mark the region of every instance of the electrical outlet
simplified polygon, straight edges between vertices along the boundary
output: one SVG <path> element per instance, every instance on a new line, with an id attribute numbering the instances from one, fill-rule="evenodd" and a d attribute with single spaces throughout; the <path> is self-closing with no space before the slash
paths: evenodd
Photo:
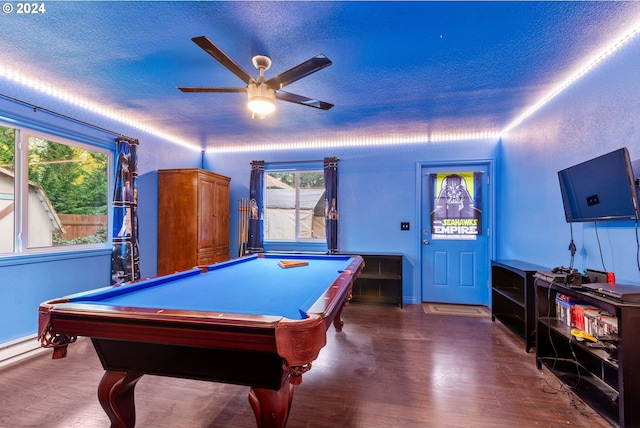
<path id="1" fill-rule="evenodd" d="M 410 223 L 408 222 L 401 222 L 400 229 L 404 231 L 405 230 L 410 230 Z"/>

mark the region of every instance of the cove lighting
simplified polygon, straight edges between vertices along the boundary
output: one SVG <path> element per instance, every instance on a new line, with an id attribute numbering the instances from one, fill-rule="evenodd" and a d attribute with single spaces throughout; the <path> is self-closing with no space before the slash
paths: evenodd
<path id="1" fill-rule="evenodd" d="M 565 80 L 555 87 L 545 96 L 512 122 L 500 132 L 500 135 L 504 135 L 517 126 L 540 109 L 563 91 L 585 75 L 590 71 L 615 52 L 625 45 L 640 33 L 640 22 L 637 22 L 631 29 L 616 39 L 604 49 L 588 60 Z"/>
<path id="2" fill-rule="evenodd" d="M 304 142 L 297 140 L 274 142 L 241 142 L 213 148 L 206 151 L 211 152 L 221 153 L 236 152 L 248 152 L 258 150 L 270 151 L 315 148 L 349 147 L 366 146 L 393 146 L 417 144 L 462 141 L 492 139 L 498 139 L 516 127 L 558 95 L 634 38 L 640 34 L 640 22 L 636 22 L 633 27 L 617 38 L 604 49 L 599 52 L 553 89 L 539 101 L 529 108 L 500 132 L 488 130 L 467 132 L 461 131 L 424 134 L 419 133 L 402 135 L 355 135 L 351 137 L 346 137 L 311 140 Z"/>
<path id="3" fill-rule="evenodd" d="M 262 151 L 271 151 L 303 149 L 336 148 L 384 146 L 403 146 L 418 145 L 428 143 L 436 143 L 462 141 L 497 140 L 500 134 L 496 131 L 471 131 L 467 132 L 453 132 L 449 133 L 443 132 L 426 134 L 422 133 L 390 134 L 362 135 L 344 136 L 346 135 L 304 141 L 299 138 L 294 138 L 289 141 L 274 142 L 270 141 L 258 142 L 232 142 L 226 145 L 218 146 L 206 150 L 207 153 L 232 153 Z"/>
<path id="4" fill-rule="evenodd" d="M 500 132 L 489 130 L 464 132 L 466 131 L 419 133 L 421 132 L 386 133 L 382 131 L 367 136 L 359 133 L 352 135 L 339 134 L 333 137 L 304 140 L 289 136 L 285 139 L 265 141 L 237 141 L 207 149 L 207 153 L 220 153 L 324 148 L 416 145 L 430 143 L 497 139 L 514 129 L 566 89 L 640 34 L 640 21 L 587 61 L 568 77 L 532 106 L 527 109 Z M 81 99 L 64 90 L 57 89 L 50 85 L 24 78 L 29 74 L 10 70 L 4 65 L 0 65 L 0 76 L 28 88 L 35 90 L 155 136 L 193 150 L 201 151 L 200 147 L 169 134 L 141 124 L 144 120 L 130 116 L 129 113 L 118 113 L 116 109 L 107 107 Z M 248 107 L 253 113 L 254 117 L 263 118 L 275 110 L 275 91 L 264 85 L 254 84 L 248 86 Z"/>
<path id="5" fill-rule="evenodd" d="M 142 124 L 144 119 L 131 116 L 130 112 L 122 113 L 118 113 L 115 108 L 111 108 L 91 102 L 78 97 L 64 90 L 58 89 L 51 85 L 31 79 L 24 78 L 28 74 L 10 70 L 3 65 L 0 68 L 0 76 L 27 88 L 32 89 L 63 101 L 75 106 L 102 116 L 139 130 L 146 133 L 192 150 L 201 151 L 201 148 L 194 144 L 157 129 Z"/>

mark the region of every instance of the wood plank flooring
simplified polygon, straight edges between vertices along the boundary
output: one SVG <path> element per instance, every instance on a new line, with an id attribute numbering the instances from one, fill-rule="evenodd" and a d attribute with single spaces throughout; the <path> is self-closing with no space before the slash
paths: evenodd
<path id="1" fill-rule="evenodd" d="M 420 305 L 406 305 L 404 309 L 352 303 L 343 313 L 345 328 L 341 334 L 329 329 L 328 344 L 296 390 L 288 424 L 288 428 L 347 428 L 436 427 L 440 428 L 483 427 L 606 427 L 610 426 L 559 383 L 548 371 L 536 369 L 534 353 L 526 354 L 522 343 L 499 323 L 486 318 L 472 318 L 424 314 Z M 107 428 L 110 422 L 97 401 L 97 385 L 104 371 L 88 339 L 80 339 L 69 347 L 68 358 L 52 361 L 50 351 L 0 369 L 0 427 Z M 144 376 L 136 386 L 137 427 L 170 428 L 182 427 L 233 428 L 255 427 L 255 419 L 248 403 L 246 387 L 180 379 Z"/>

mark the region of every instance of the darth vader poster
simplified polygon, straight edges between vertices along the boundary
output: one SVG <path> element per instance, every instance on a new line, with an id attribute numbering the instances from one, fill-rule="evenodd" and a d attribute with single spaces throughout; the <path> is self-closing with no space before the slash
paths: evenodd
<path id="1" fill-rule="evenodd" d="M 482 172 L 458 172 L 454 173 L 444 173 L 430 174 L 431 188 L 434 203 L 431 217 L 432 239 L 456 239 L 463 240 L 474 239 L 482 232 L 481 189 Z"/>

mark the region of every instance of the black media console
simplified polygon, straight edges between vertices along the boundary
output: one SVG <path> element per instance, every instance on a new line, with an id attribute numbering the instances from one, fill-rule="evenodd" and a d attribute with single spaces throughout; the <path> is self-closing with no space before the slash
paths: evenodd
<path id="1" fill-rule="evenodd" d="M 538 278 L 534 280 L 536 304 L 536 360 L 538 368 L 546 367 L 585 402 L 614 426 L 629 427 L 640 427 L 640 303 L 627 303 L 597 294 L 597 292 L 570 288 Z M 618 341 L 611 343 L 615 348 L 601 349 L 587 340 L 579 341 L 571 334 L 571 327 L 563 323 L 558 316 L 556 300 L 557 295 L 565 296 L 564 299 L 576 299 L 589 306 L 600 308 L 617 318 Z"/>

